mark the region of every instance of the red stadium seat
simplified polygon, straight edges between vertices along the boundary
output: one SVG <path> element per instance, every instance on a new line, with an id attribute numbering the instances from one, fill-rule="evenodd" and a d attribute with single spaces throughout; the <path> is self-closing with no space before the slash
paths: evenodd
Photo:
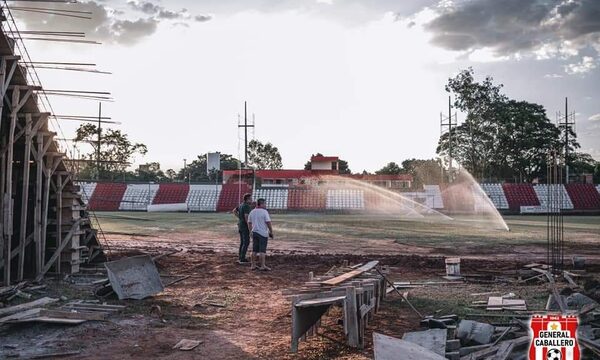
<path id="1" fill-rule="evenodd" d="M 539 206 L 540 202 L 535 192 L 534 188 L 532 184 L 508 184 L 503 184 L 504 192 L 509 205 L 509 209 L 515 211 L 519 211 L 521 206 Z"/>
<path id="2" fill-rule="evenodd" d="M 566 187 L 567 192 L 573 204 L 575 210 L 600 210 L 600 195 L 596 189 L 593 184 L 567 184 Z"/>
<path id="3" fill-rule="evenodd" d="M 242 202 L 244 194 L 249 193 L 253 193 L 251 188 L 248 184 L 242 183 L 244 184 L 224 184 L 221 191 L 217 205 L 217 211 L 220 212 L 226 211 L 230 211 Z"/>
<path id="4" fill-rule="evenodd" d="M 159 189 L 153 201 L 153 204 L 176 204 L 185 203 L 190 189 L 189 185 L 186 183 L 166 183 L 160 185 Z"/>
<path id="5" fill-rule="evenodd" d="M 89 201 L 88 208 L 93 211 L 116 211 L 118 210 L 124 194 L 127 188 L 127 185 L 123 183 L 97 183 L 96 187 Z"/>

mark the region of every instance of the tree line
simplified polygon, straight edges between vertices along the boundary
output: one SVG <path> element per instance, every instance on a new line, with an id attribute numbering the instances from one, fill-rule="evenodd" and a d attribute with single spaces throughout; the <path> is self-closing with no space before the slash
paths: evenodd
<path id="1" fill-rule="evenodd" d="M 437 184 L 448 180 L 449 158 L 453 158 L 453 168 L 459 166 L 468 171 L 479 181 L 503 181 L 528 182 L 545 178 L 547 153 L 553 150 L 564 150 L 566 131 L 550 121 L 542 105 L 511 99 L 501 91 L 503 85 L 494 83 L 492 78 L 488 76 L 482 81 L 476 82 L 473 69 L 468 68 L 449 80 L 444 89 L 455 96 L 454 107 L 466 115 L 462 123 L 440 136 L 436 151 L 439 158 L 429 159 L 407 159 L 400 163 L 390 162 L 373 173 L 380 175 L 410 174 L 414 185 Z M 134 156 L 147 154 L 146 144 L 133 142 L 121 130 L 103 129 L 98 142 L 98 127 L 94 124 L 83 124 L 77 130 L 75 142 L 91 144 L 91 151 L 83 155 L 79 175 L 80 179 L 120 181 L 166 182 L 171 181 L 213 182 L 222 180 L 222 172 L 212 171 L 207 173 L 207 154 L 199 155 L 178 172 L 172 169 L 162 170 L 159 162 L 149 162 L 132 171 L 130 166 Z M 249 167 L 256 169 L 282 169 L 282 158 L 278 148 L 269 142 L 264 143 L 258 140 L 251 140 L 248 145 L 248 165 L 229 154 L 220 154 L 221 170 L 232 170 Z M 573 130 L 569 128 L 568 155 L 567 160 L 572 174 L 594 174 L 594 182 L 600 182 L 600 163 L 587 154 L 579 151 L 580 145 Z M 341 174 L 352 174 L 348 161 L 339 159 L 338 169 Z M 309 160 L 303 168 L 309 171 L 311 164 Z M 362 174 L 371 174 L 363 170 Z"/>

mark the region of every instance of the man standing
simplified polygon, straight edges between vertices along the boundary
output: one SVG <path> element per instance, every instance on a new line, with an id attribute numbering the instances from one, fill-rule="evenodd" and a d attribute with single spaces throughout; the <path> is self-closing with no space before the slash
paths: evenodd
<path id="1" fill-rule="evenodd" d="M 248 219 L 249 226 L 252 230 L 253 246 L 253 252 L 251 258 L 252 262 L 251 269 L 257 269 L 264 271 L 272 270 L 266 266 L 266 253 L 268 238 L 273 238 L 273 233 L 271 219 L 267 210 L 266 209 L 266 200 L 261 198 L 257 200 L 257 207 L 250 212 Z M 260 259 L 260 267 L 257 267 L 256 262 Z"/>
<path id="2" fill-rule="evenodd" d="M 232 212 L 238 219 L 238 228 L 240 236 L 239 256 L 238 261 L 239 264 L 242 264 L 250 262 L 246 258 L 246 254 L 249 246 L 250 238 L 250 228 L 248 222 L 248 218 L 251 211 L 252 195 L 248 193 L 243 196 L 243 202 L 239 206 L 235 208 Z"/>

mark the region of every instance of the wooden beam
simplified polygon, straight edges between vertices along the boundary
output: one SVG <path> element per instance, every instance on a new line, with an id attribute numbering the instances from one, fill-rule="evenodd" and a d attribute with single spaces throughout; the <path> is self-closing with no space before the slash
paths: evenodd
<path id="1" fill-rule="evenodd" d="M 33 239 L 33 234 L 31 234 L 26 238 L 25 247 L 26 247 L 30 244 Z M 13 249 L 12 253 L 11 254 L 11 258 L 15 258 L 19 253 L 18 252 L 19 249 Z M 0 270 L 4 265 L 4 259 L 0 259 Z"/>
<path id="2" fill-rule="evenodd" d="M 63 242 L 60 247 L 57 247 L 55 251 L 49 260 L 44 266 L 41 271 L 36 277 L 36 283 L 42 280 L 45 274 L 50 268 L 57 259 L 60 253 L 65 249 L 66 245 L 70 243 L 74 233 L 79 226 L 83 219 L 78 219 L 72 226 L 70 231 L 65 237 Z"/>
<path id="3" fill-rule="evenodd" d="M 377 261 L 370 261 L 370 262 L 360 267 L 328 280 L 322 281 L 321 284 L 331 286 L 335 286 L 340 284 L 351 279 L 360 275 L 365 272 L 370 270 L 377 266 L 379 262 Z"/>
<path id="4" fill-rule="evenodd" d="M 25 135 L 25 144 L 23 164 L 23 180 L 22 184 L 21 213 L 20 225 L 19 242 L 18 277 L 17 275 L 18 281 L 22 281 L 24 276 L 25 250 L 25 245 L 27 234 L 28 203 L 29 195 L 29 180 L 30 168 L 31 148 L 32 136 L 31 132 L 32 128 L 32 120 L 31 116 L 26 116 Z"/>
<path id="5" fill-rule="evenodd" d="M 8 150 L 6 158 L 6 186 L 4 198 L 4 219 L 5 227 L 4 231 L 5 239 L 4 253 L 5 263 L 3 275 L 3 280 L 4 286 L 9 286 L 11 282 L 11 259 L 10 257 L 12 244 L 13 226 L 13 214 L 14 208 L 12 196 L 13 196 L 12 191 L 13 187 L 12 185 L 14 152 L 14 139 L 17 117 L 17 111 L 14 106 L 11 110 L 8 144 L 7 143 Z M 20 98 L 20 89 L 17 88 L 13 90 L 12 97 L 12 103 L 18 103 Z"/>
<path id="6" fill-rule="evenodd" d="M 56 197 L 56 239 L 57 247 L 60 248 L 62 247 L 62 196 L 63 182 L 62 175 L 58 174 L 57 176 Z M 61 272 L 61 253 L 59 253 L 56 265 L 56 271 L 59 275 Z"/>
<path id="7" fill-rule="evenodd" d="M 36 174 L 36 189 L 35 194 L 36 194 L 34 214 L 34 239 L 36 254 L 36 273 L 38 274 L 41 272 L 43 265 L 41 240 L 42 242 L 42 203 L 43 181 L 43 168 L 44 164 L 43 159 L 44 135 L 37 133 Z"/>

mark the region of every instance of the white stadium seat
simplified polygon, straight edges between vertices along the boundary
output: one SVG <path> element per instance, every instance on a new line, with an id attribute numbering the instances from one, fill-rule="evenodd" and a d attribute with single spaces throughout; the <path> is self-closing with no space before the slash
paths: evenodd
<path id="1" fill-rule="evenodd" d="M 560 209 L 573 209 L 573 205 L 571 200 L 563 184 L 558 184 L 551 185 L 543 184 L 538 184 L 534 186 L 534 189 L 542 207 L 546 207 L 548 204 L 548 191 L 555 191 L 558 186 L 558 196 L 560 203 Z"/>
<path id="2" fill-rule="evenodd" d="M 153 201 L 159 188 L 159 184 L 128 184 L 120 204 L 119 210 L 130 211 L 146 211 L 148 205 L 152 204 Z"/>
<path id="3" fill-rule="evenodd" d="M 260 198 L 265 198 L 266 202 L 267 209 L 288 210 L 288 188 L 272 188 L 264 187 L 255 189 L 253 193 L 253 199 L 257 200 Z"/>
<path id="4" fill-rule="evenodd" d="M 327 191 L 326 204 L 326 209 L 335 210 L 352 210 L 363 209 L 365 208 L 364 201 L 364 194 L 363 190 L 357 189 L 330 189 Z"/>
<path id="5" fill-rule="evenodd" d="M 222 186 L 220 185 L 190 185 L 190 187 L 186 202 L 190 211 L 202 211 L 206 212 L 211 211 L 216 211 L 218 201 Z"/>
<path id="6" fill-rule="evenodd" d="M 483 190 L 490 199 L 494 205 L 498 209 L 508 209 L 509 205 L 505 194 L 502 185 L 498 183 L 481 183 L 480 185 Z"/>
<path id="7" fill-rule="evenodd" d="M 96 182 L 82 182 L 77 184 L 80 186 L 80 192 L 82 200 L 86 205 L 88 204 L 89 200 L 92 196 L 97 184 Z"/>

